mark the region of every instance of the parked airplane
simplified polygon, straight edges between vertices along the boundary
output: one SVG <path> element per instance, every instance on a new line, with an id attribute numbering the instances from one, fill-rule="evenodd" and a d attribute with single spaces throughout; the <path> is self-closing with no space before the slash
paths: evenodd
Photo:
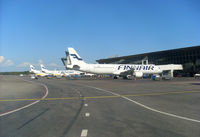
<path id="1" fill-rule="evenodd" d="M 145 74 L 157 74 L 162 73 L 162 70 L 157 66 L 153 64 L 148 65 L 128 64 L 88 64 L 83 61 L 83 60 L 77 53 L 73 48 L 68 48 L 67 57 L 68 60 L 69 58 L 69 61 L 67 61 L 66 67 L 72 69 L 90 73 L 99 74 L 111 74 L 116 76 L 120 76 L 127 77 L 127 75 L 132 75 L 136 77 L 142 77 L 144 73 Z"/>
<path id="2" fill-rule="evenodd" d="M 48 76 L 48 74 L 43 72 L 39 70 L 36 70 L 34 66 L 32 65 L 30 65 L 30 72 L 34 73 L 36 76 L 42 76 L 40 77 Z"/>
<path id="3" fill-rule="evenodd" d="M 72 70 L 58 70 L 60 71 L 56 70 L 50 70 L 46 69 L 44 65 L 42 64 L 40 65 L 41 67 L 42 72 L 44 72 L 54 76 L 70 76 L 81 75 L 82 73 L 83 72 Z"/>
<path id="4" fill-rule="evenodd" d="M 75 70 L 62 70 L 62 73 L 66 76 L 80 76 L 85 75 L 83 72 Z"/>
<path id="5" fill-rule="evenodd" d="M 46 69 L 44 65 L 42 64 L 40 65 L 42 72 L 43 72 L 53 76 L 61 76 L 64 75 L 60 72 L 62 71 L 54 70 L 50 70 Z"/>

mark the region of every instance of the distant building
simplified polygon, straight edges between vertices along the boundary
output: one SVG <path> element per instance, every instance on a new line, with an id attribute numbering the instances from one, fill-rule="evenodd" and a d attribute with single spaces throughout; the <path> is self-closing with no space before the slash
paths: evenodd
<path id="1" fill-rule="evenodd" d="M 143 61 L 148 60 L 148 63 L 151 64 L 159 65 L 172 64 L 182 64 L 183 66 L 183 71 L 176 72 L 175 70 L 174 74 L 175 76 L 179 75 L 186 76 L 192 76 L 196 73 L 200 72 L 200 46 L 195 46 L 191 47 L 188 47 L 184 48 L 174 49 L 162 51 L 153 52 L 140 54 L 126 56 L 110 58 L 106 59 L 100 59 L 96 61 L 101 64 L 107 63 L 105 64 L 141 64 L 142 62 Z"/>

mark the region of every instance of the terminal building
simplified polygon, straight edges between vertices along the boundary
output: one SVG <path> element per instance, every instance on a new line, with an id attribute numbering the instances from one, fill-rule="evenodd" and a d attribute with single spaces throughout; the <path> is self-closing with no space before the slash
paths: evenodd
<path id="1" fill-rule="evenodd" d="M 183 70 L 181 71 L 174 71 L 174 76 L 194 76 L 194 74 L 199 73 L 200 73 L 200 46 L 192 46 L 194 47 L 190 47 L 175 49 L 168 50 L 153 52 L 140 54 L 125 56 L 111 58 L 95 60 L 99 63 L 102 64 L 139 64 L 143 63 L 148 64 L 162 65 L 171 64 L 179 64 L 183 65 Z"/>

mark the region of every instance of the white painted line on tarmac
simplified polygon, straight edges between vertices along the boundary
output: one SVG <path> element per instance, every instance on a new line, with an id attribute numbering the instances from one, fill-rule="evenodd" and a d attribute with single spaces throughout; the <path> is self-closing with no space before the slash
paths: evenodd
<path id="1" fill-rule="evenodd" d="M 84 104 L 85 107 L 88 107 L 88 104 Z"/>
<path id="2" fill-rule="evenodd" d="M 40 101 L 35 101 L 31 103 L 22 107 L 16 109 L 3 113 L 0 114 L 0 117 L 6 115 L 16 112 L 31 106 L 39 102 Z"/>
<path id="3" fill-rule="evenodd" d="M 90 113 L 85 113 L 85 117 L 89 117 L 90 115 Z"/>
<path id="4" fill-rule="evenodd" d="M 87 129 L 83 129 L 81 133 L 81 136 L 79 137 L 87 137 L 88 130 Z"/>
<path id="5" fill-rule="evenodd" d="M 0 117 L 6 115 L 16 112 L 29 107 L 39 102 L 40 102 L 40 100 L 36 100 L 38 101 L 35 101 L 22 107 L 16 109 L 6 112 L 0 114 Z M 42 85 L 45 89 L 44 95 L 40 98 L 42 99 L 46 98 L 46 97 L 48 94 L 48 89 L 46 85 L 42 84 L 39 85 Z M 25 80 L 23 81 L 27 81 L 29 80 Z M 30 80 L 29 82 L 31 82 Z"/>
<path id="6" fill-rule="evenodd" d="M 91 86 L 86 86 L 88 87 L 96 89 L 102 91 L 107 92 L 114 95 L 119 96 L 122 98 L 123 98 L 140 106 L 144 108 L 152 111 L 155 112 L 169 116 L 174 117 L 176 118 L 190 121 L 200 123 L 200 120 L 198 120 L 194 119 L 181 116 L 173 114 L 158 110 L 155 109 L 147 106 L 131 99 L 127 97 L 121 95 L 110 91 L 95 87 Z"/>

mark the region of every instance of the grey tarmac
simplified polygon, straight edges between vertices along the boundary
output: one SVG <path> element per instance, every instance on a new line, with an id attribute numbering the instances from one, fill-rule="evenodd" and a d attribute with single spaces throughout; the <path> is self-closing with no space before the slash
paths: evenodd
<path id="1" fill-rule="evenodd" d="M 0 137 L 79 137 L 83 136 L 92 137 L 200 137 L 200 106 L 200 81 L 192 78 L 181 78 L 170 81 L 153 81 L 148 79 L 140 80 L 130 80 L 97 79 L 83 78 L 67 79 L 63 78 L 59 79 L 53 78 L 52 79 L 40 78 L 37 80 L 31 80 L 30 77 L 8 76 L 0 76 L 0 114 L 13 110 L 33 102 L 31 99 L 40 99 L 44 92 L 44 87 L 40 84 L 45 84 L 48 89 L 48 94 L 45 99 L 26 108 L 20 110 L 0 117 Z M 163 112 L 178 116 L 177 118 L 170 115 L 166 115 L 158 112 Z M 142 105 L 149 107 L 150 109 L 145 108 Z M 184 120 L 180 117 L 189 118 Z M 151 109 L 154 109 L 158 111 L 152 111 Z M 189 119 L 197 120 L 196 122 Z"/>

